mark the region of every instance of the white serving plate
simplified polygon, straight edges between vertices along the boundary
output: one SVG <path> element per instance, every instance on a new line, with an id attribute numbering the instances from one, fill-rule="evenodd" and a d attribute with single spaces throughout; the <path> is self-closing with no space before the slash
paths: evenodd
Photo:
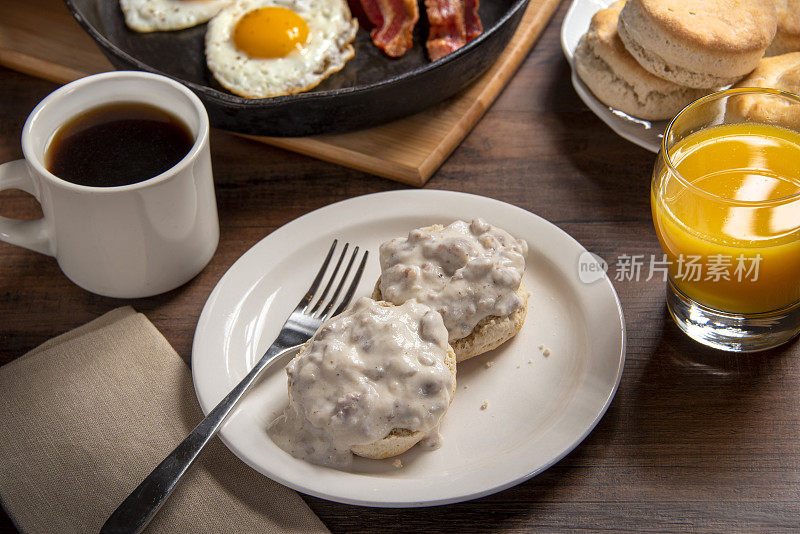
<path id="1" fill-rule="evenodd" d="M 527 211 L 493 199 L 460 193 L 429 190 L 410 190 L 367 195 L 340 202 L 309 213 L 273 232 L 246 252 L 221 279 L 202 311 L 193 342 L 192 372 L 199 403 L 206 414 L 242 378 L 271 343 L 285 319 L 306 290 L 334 237 L 366 248 L 371 253 L 357 296 L 369 295 L 379 274 L 378 247 L 383 241 L 406 234 L 414 228 L 480 216 L 530 243 L 524 282 L 531 293 L 527 322 L 518 336 L 495 351 L 459 364 L 456 396 L 441 427 L 443 446 L 435 452 L 414 448 L 400 456 L 404 467 L 394 468 L 391 461 L 357 458 L 349 472 L 318 466 L 294 458 L 275 446 L 266 433 L 267 426 L 287 405 L 286 361 L 275 364 L 238 406 L 220 431 L 221 439 L 241 460 L 270 478 L 301 492 L 340 502 L 372 506 L 395 507 L 439 505 L 483 496 L 519 483 L 547 469 L 577 446 L 599 421 L 611 402 L 623 370 L 625 343 L 624 323 L 618 298 L 608 278 L 601 272 L 592 283 L 580 282 L 578 261 L 587 259 L 584 248 L 556 226 Z M 549 347 L 550 355 L 546 358 L 538 345 Z"/>
<path id="2" fill-rule="evenodd" d="M 649 121 L 635 118 L 607 106 L 597 99 L 586 85 L 580 80 L 574 67 L 573 56 L 581 37 L 588 29 L 592 16 L 599 10 L 607 7 L 612 4 L 615 0 L 574 0 L 562 22 L 561 41 L 563 51 L 570 64 L 572 71 L 571 81 L 578 95 L 589 108 L 593 112 L 615 132 L 625 139 L 655 153 L 659 151 L 662 138 L 669 121 Z"/>

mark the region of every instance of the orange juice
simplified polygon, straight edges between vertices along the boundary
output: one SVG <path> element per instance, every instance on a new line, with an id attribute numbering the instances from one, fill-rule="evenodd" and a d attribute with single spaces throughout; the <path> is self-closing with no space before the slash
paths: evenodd
<path id="1" fill-rule="evenodd" d="M 800 301 L 800 133 L 776 126 L 757 123 L 736 123 L 710 127 L 688 135 L 672 147 L 669 154 L 674 172 L 664 165 L 657 167 L 656 173 L 662 173 L 659 187 L 653 189 L 651 201 L 656 230 L 668 260 L 671 280 L 689 298 L 711 308 L 732 313 L 757 313 L 777 310 Z"/>

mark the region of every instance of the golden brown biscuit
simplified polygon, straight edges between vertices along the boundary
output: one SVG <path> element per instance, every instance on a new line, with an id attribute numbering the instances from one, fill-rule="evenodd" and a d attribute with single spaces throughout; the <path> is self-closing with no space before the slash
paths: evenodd
<path id="1" fill-rule="evenodd" d="M 587 33 L 581 39 L 573 57 L 578 75 L 600 101 L 612 108 L 622 111 L 632 116 L 649 120 L 670 119 L 688 104 L 706 94 L 708 90 L 687 88 L 656 76 L 643 68 L 626 49 L 617 32 L 617 22 L 625 1 L 621 0 L 612 4 L 609 8 L 600 10 L 594 15 Z"/>
<path id="2" fill-rule="evenodd" d="M 618 30 L 620 37 L 628 50 L 645 69 L 658 76 L 684 86 L 699 88 L 717 88 L 736 82 L 754 69 L 775 36 L 777 25 L 776 10 L 772 0 L 629 0 L 621 11 Z"/>
<path id="3" fill-rule="evenodd" d="M 786 54 L 765 58 L 760 62 L 758 66 L 748 77 L 737 83 L 735 87 L 764 87 L 782 90 L 796 94 L 800 94 L 800 52 Z M 788 100 L 778 101 L 777 99 L 754 95 L 733 98 L 729 101 L 728 112 L 747 119 L 761 122 L 782 124 L 800 130 L 800 104 Z"/>
<path id="4" fill-rule="evenodd" d="M 800 51 L 800 0 L 774 0 L 776 8 L 778 20 L 777 31 L 776 36 L 767 50 L 765 55 L 770 56 L 779 55 L 791 52 Z"/>

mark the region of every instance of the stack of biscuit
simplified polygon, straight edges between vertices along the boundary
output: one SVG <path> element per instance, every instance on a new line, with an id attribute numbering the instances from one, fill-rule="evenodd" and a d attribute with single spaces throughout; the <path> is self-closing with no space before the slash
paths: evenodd
<path id="1" fill-rule="evenodd" d="M 578 75 L 600 101 L 631 116 L 649 120 L 669 119 L 694 100 L 717 89 L 737 82 L 754 70 L 775 38 L 778 27 L 775 0 L 626 0 L 621 0 L 595 14 L 588 31 L 581 39 L 575 53 L 575 65 Z M 795 0 L 786 0 L 791 5 Z"/>

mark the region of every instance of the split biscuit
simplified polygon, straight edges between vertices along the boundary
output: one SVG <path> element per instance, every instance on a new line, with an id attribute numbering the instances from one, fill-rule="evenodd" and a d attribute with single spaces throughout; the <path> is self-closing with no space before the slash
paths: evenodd
<path id="1" fill-rule="evenodd" d="M 425 433 L 408 429 L 393 429 L 387 436 L 376 442 L 369 444 L 351 447 L 351 452 L 359 456 L 371 459 L 383 459 L 399 455 L 405 452 L 426 437 Z M 448 347 L 448 351 L 445 359 L 445 363 L 455 379 L 456 375 L 456 355 L 452 347 Z M 453 392 L 450 398 L 450 404 L 452 402 L 456 388 L 454 384 Z M 391 303 L 379 302 L 383 306 L 393 306 Z"/>
<path id="2" fill-rule="evenodd" d="M 525 321 L 529 294 L 522 281 L 516 293 L 524 304 L 518 309 L 505 317 L 493 316 L 486 317 L 479 322 L 468 336 L 449 342 L 454 351 L 456 362 L 460 362 L 494 349 L 515 336 L 521 329 Z M 376 283 L 371 299 L 381 301 L 380 277 Z"/>

